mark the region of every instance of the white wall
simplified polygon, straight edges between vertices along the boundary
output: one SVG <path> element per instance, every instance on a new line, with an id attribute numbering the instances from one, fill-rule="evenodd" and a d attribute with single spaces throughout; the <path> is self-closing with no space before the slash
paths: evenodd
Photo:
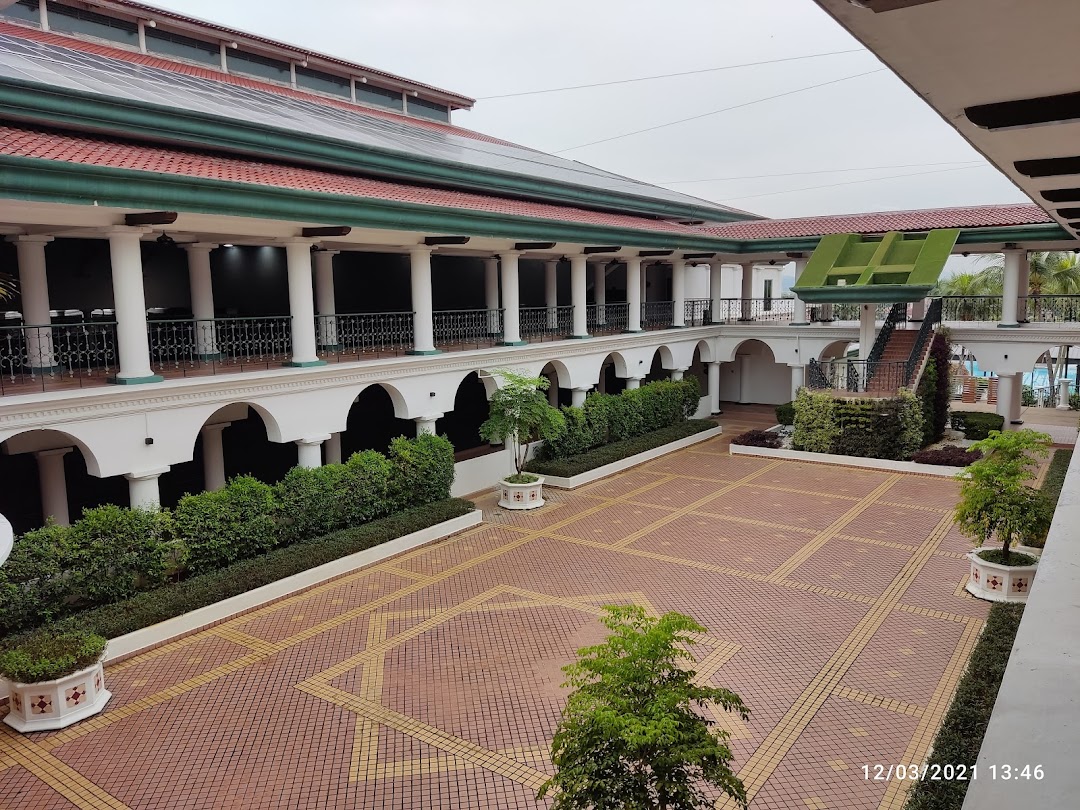
<path id="1" fill-rule="evenodd" d="M 787 264 L 767 265 L 754 266 L 753 293 L 752 297 L 756 299 L 764 298 L 765 280 L 770 278 L 773 282 L 772 298 L 781 298 L 781 280 L 782 274 Z M 723 265 L 721 276 L 722 298 L 740 298 L 742 270 L 740 265 Z"/>
<path id="2" fill-rule="evenodd" d="M 734 361 L 720 364 L 720 400 L 756 404 L 780 404 L 790 401 L 791 371 L 786 364 L 776 363 L 772 354 L 766 346 L 752 342 L 741 345 Z"/>

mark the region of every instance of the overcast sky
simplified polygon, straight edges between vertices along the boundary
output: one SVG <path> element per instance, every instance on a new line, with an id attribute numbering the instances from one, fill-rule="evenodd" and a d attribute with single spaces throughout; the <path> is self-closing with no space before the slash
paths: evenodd
<path id="1" fill-rule="evenodd" d="M 546 0 L 542 2 L 491 0 L 322 0 L 150 0 L 174 10 L 344 58 L 478 98 L 474 112 L 454 112 L 455 124 L 687 193 L 773 217 L 1026 201 L 1020 192 L 887 70 L 587 148 L 570 147 L 882 68 L 874 56 L 866 51 L 621 85 L 500 99 L 482 97 L 854 49 L 860 46 L 810 0 Z M 833 170 L 899 166 L 863 172 Z"/>

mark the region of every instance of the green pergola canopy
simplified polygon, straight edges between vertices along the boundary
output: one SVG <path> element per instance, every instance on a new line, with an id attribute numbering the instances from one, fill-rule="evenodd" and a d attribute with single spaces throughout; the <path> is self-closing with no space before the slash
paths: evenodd
<path id="1" fill-rule="evenodd" d="M 823 236 L 792 290 L 801 299 L 810 303 L 893 303 L 917 301 L 927 296 L 936 283 L 959 236 L 959 229 L 940 229 L 924 234 L 910 234 L 890 232 L 881 237 L 867 237 L 857 234 L 835 234 Z"/>

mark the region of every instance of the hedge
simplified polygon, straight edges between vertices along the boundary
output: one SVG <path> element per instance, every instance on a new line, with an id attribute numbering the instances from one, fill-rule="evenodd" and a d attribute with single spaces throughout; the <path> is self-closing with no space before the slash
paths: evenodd
<path id="1" fill-rule="evenodd" d="M 237 477 L 222 490 L 183 496 L 174 510 L 141 510 L 108 505 L 88 510 L 70 527 L 50 525 L 18 537 L 8 562 L 0 569 L 0 635 L 40 625 L 90 607 L 117 602 L 171 581 L 215 570 L 240 560 L 261 556 L 275 548 L 369 522 L 409 508 L 448 498 L 453 476 L 453 447 L 445 438 L 425 434 L 415 439 L 396 438 L 385 456 L 372 451 L 356 454 L 345 463 L 311 469 L 295 468 L 275 487 L 249 477 Z"/>
<path id="2" fill-rule="evenodd" d="M 103 637 L 80 630 L 66 633 L 42 633 L 17 646 L 7 647 L 0 654 L 0 676 L 14 682 L 29 683 L 40 683 L 64 677 L 95 664 L 105 652 L 107 640 Z"/>
<path id="3" fill-rule="evenodd" d="M 947 338 L 941 334 L 936 334 L 931 343 L 928 360 L 917 390 L 917 395 L 921 401 L 923 416 L 923 445 L 931 444 L 943 437 L 948 421 L 950 394 L 950 362 L 951 350 Z"/>
<path id="4" fill-rule="evenodd" d="M 45 628 L 0 640 L 0 647 L 6 648 L 43 635 L 79 629 L 113 638 L 174 617 L 335 560 L 471 512 L 475 508 L 471 502 L 460 499 L 447 499 L 405 510 L 359 527 L 349 528 L 280 548 L 259 557 L 240 561 L 218 569 L 137 594 L 123 601 L 86 610 L 55 622 Z"/>
<path id="5" fill-rule="evenodd" d="M 839 398 L 827 393 L 816 393 L 802 388 L 795 399 L 795 427 L 792 439 L 793 449 L 858 457 L 907 460 L 921 447 L 923 433 L 923 418 L 921 402 L 910 391 L 901 391 L 896 398 L 880 399 Z"/>
<path id="6" fill-rule="evenodd" d="M 951 414 L 951 425 L 953 429 L 963 431 L 966 439 L 977 440 L 988 438 L 990 432 L 995 430 L 999 431 L 1003 429 L 1004 423 L 1004 417 L 995 413 L 975 411 L 956 411 Z"/>
<path id="7" fill-rule="evenodd" d="M 637 389 L 626 390 L 617 395 L 595 394 L 588 396 L 582 407 L 564 407 L 565 427 L 559 435 L 546 441 L 537 454 L 541 460 L 565 459 L 583 454 L 592 449 L 641 436 L 684 422 L 697 411 L 700 399 L 700 388 L 697 378 L 692 375 L 678 381 L 663 380 L 649 383 Z"/>
<path id="8" fill-rule="evenodd" d="M 793 426 L 795 417 L 794 401 L 775 406 L 775 412 L 778 424 L 786 426 Z"/>
<path id="9" fill-rule="evenodd" d="M 986 625 L 973 651 L 966 670 L 959 683 L 955 695 L 933 744 L 932 753 L 928 761 L 929 766 L 973 766 L 976 761 L 1023 613 L 1024 604 L 995 603 L 990 608 Z M 914 782 L 905 804 L 905 810 L 961 810 L 969 782 L 960 780 L 927 780 Z"/>
<path id="10" fill-rule="evenodd" d="M 1046 474 L 1040 488 L 1040 492 L 1044 498 L 1045 506 L 1051 516 L 1051 520 L 1060 496 L 1061 491 L 1074 451 L 1070 449 L 1057 449 L 1053 454 Z M 1046 537 L 1044 536 L 1038 539 L 1028 539 L 1026 544 L 1038 548 L 1044 548 Z"/>
<path id="11" fill-rule="evenodd" d="M 562 477 L 571 477 L 661 446 L 697 433 L 718 427 L 715 423 L 707 420 L 689 420 L 640 436 L 606 445 L 576 456 L 547 460 L 535 459 L 525 466 L 526 471 L 538 474 Z"/>

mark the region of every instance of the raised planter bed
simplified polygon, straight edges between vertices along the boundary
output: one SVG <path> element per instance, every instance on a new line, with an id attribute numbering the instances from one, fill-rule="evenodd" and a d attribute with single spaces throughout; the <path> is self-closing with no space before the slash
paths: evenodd
<path id="1" fill-rule="evenodd" d="M 979 556 L 980 548 L 967 553 L 971 568 L 965 589 L 974 596 L 985 600 L 999 602 L 1026 602 L 1036 574 L 1037 564 L 1018 566 L 1009 566 L 984 560 Z"/>
<path id="2" fill-rule="evenodd" d="M 544 477 L 533 475 L 534 481 L 523 483 L 514 483 L 504 479 L 499 481 L 497 487 L 500 497 L 498 505 L 503 508 L 511 510 L 527 510 L 542 507 L 545 502 L 543 497 L 542 488 L 545 481 Z"/>
<path id="3" fill-rule="evenodd" d="M 9 713 L 4 719 L 5 723 L 21 732 L 35 732 L 61 729 L 101 712 L 112 695 L 104 686 L 103 664 L 99 661 L 93 665 L 58 679 L 30 684 L 14 682 L 9 684 Z"/>
<path id="4" fill-rule="evenodd" d="M 967 468 L 914 463 L 911 462 L 799 451 L 787 449 L 776 449 L 735 445 L 731 445 L 730 450 L 731 455 L 749 455 L 852 467 L 944 477 L 952 477 L 963 471 Z"/>

